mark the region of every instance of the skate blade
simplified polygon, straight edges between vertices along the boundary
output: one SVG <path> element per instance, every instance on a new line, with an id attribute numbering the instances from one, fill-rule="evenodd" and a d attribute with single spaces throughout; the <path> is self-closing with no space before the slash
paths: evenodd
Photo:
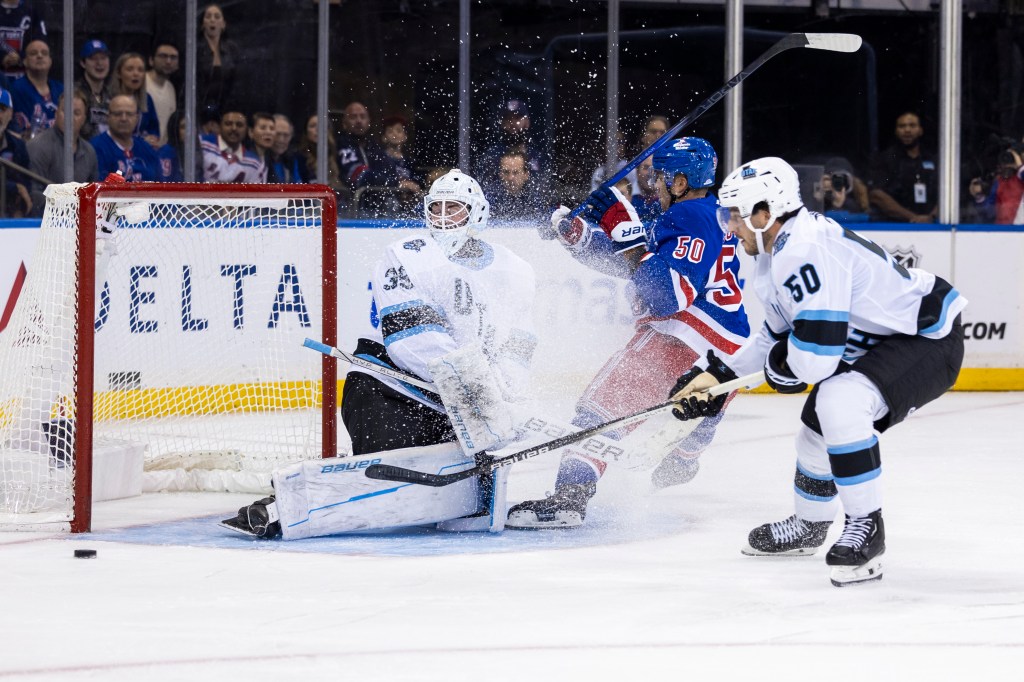
<path id="1" fill-rule="evenodd" d="M 219 522 L 219 526 L 247 536 L 253 538 L 260 538 L 252 530 L 238 521 L 237 517 L 233 517 Z"/>
<path id="2" fill-rule="evenodd" d="M 860 566 L 833 566 L 831 572 L 831 581 L 834 586 L 841 587 L 867 582 L 881 580 L 883 576 L 883 571 L 880 559 L 877 557 Z"/>
<path id="3" fill-rule="evenodd" d="M 808 548 L 800 548 L 789 550 L 782 552 L 767 552 L 755 549 L 749 544 L 740 550 L 742 554 L 748 556 L 783 557 L 811 556 L 817 553 L 818 547 Z"/>
<path id="4" fill-rule="evenodd" d="M 550 529 L 561 530 L 570 530 L 580 527 L 584 519 L 576 512 L 558 512 L 549 520 L 540 520 L 533 512 L 521 512 L 511 514 L 506 521 L 505 528 L 516 530 L 546 530 Z"/>

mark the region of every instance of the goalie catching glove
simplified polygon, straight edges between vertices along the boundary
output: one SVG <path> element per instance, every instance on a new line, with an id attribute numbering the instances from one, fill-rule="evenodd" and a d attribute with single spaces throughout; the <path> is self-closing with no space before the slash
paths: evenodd
<path id="1" fill-rule="evenodd" d="M 583 213 L 587 220 L 598 225 L 612 241 L 616 242 L 618 253 L 646 245 L 646 232 L 635 209 L 626 197 L 615 187 L 603 187 L 593 192 L 587 199 Z"/>
<path id="2" fill-rule="evenodd" d="M 716 415 L 720 413 L 728 397 L 728 393 L 713 397 L 708 395 L 708 391 L 715 386 L 737 378 L 736 374 L 709 349 L 708 354 L 708 368 L 703 370 L 695 366 L 680 376 L 670 392 L 669 399 L 674 401 L 681 394 L 678 407 L 673 408 L 672 413 L 674 417 L 682 421 Z M 697 394 L 704 395 L 702 399 Z"/>

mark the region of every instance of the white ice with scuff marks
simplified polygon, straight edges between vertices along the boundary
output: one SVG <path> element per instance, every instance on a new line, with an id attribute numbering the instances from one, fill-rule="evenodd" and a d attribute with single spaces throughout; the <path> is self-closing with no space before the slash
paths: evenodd
<path id="1" fill-rule="evenodd" d="M 831 587 L 823 558 L 747 558 L 738 552 L 752 526 L 790 515 L 793 466 L 792 443 L 801 404 L 800 396 L 739 396 L 693 483 L 648 496 L 643 476 L 610 470 L 592 503 L 589 524 L 578 532 L 445 535 L 427 531 L 282 543 L 254 543 L 216 526 L 210 519 L 231 515 L 252 496 L 219 494 L 160 494 L 96 505 L 96 536 L 74 538 L 0 533 L 0 680 L 457 680 L 573 680 L 738 679 L 911 680 L 1017 679 L 1024 656 L 1024 542 L 1020 482 L 1024 476 L 1024 394 L 955 394 L 927 406 L 881 439 L 888 548 L 882 582 L 843 589 Z M 551 489 L 557 458 L 547 455 L 512 468 L 510 500 L 532 497 Z M 72 559 L 73 548 L 97 548 L 95 560 Z"/>

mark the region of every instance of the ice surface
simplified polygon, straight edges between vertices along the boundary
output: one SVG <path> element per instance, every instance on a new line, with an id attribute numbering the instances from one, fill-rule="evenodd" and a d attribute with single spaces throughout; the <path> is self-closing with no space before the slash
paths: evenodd
<path id="1" fill-rule="evenodd" d="M 881 438 L 888 548 L 882 582 L 842 589 L 831 587 L 823 558 L 751 558 L 738 552 L 750 528 L 791 514 L 792 443 L 802 399 L 797 396 L 742 396 L 735 401 L 694 482 L 652 494 L 643 475 L 611 470 L 602 482 L 586 526 L 578 531 L 450 535 L 421 530 L 293 542 L 254 542 L 215 525 L 253 496 L 203 493 L 154 495 L 96 504 L 96 532 L 89 536 L 0 533 L 0 680 L 264 680 L 287 679 L 456 680 L 576 680 L 733 679 L 741 675 L 766 679 L 1016 679 L 1024 656 L 1024 532 L 1019 487 L 1023 477 L 1024 394 L 956 394 L 945 395 Z M 542 494 L 553 485 L 556 456 L 544 456 L 512 468 L 509 496 L 513 502 Z M 96 560 L 73 559 L 74 548 L 98 549 Z"/>

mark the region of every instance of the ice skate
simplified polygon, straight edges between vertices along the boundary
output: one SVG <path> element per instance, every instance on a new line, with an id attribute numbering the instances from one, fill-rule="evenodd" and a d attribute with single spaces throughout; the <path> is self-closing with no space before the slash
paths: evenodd
<path id="1" fill-rule="evenodd" d="M 515 529 L 565 529 L 580 527 L 584 520 L 588 501 L 596 493 L 596 483 L 587 484 L 570 484 L 559 487 L 553 494 L 542 500 L 525 501 L 510 508 L 505 527 Z"/>
<path id="2" fill-rule="evenodd" d="M 741 550 L 743 554 L 751 556 L 786 556 L 813 555 L 825 540 L 831 521 L 815 522 L 803 520 L 794 515 L 782 521 L 762 525 L 754 529 L 748 536 L 748 545 Z"/>
<path id="3" fill-rule="evenodd" d="M 263 539 L 271 539 L 280 535 L 281 529 L 274 496 L 270 496 L 240 508 L 236 516 L 219 522 L 221 526 L 240 533 Z"/>
<path id="4" fill-rule="evenodd" d="M 658 489 L 687 483 L 695 477 L 699 470 L 699 458 L 686 458 L 673 454 L 665 457 L 652 473 L 651 480 L 654 486 Z"/>
<path id="5" fill-rule="evenodd" d="M 880 509 L 863 517 L 851 517 L 847 515 L 843 532 L 839 539 L 826 554 L 826 563 L 832 567 L 831 581 L 834 586 L 838 587 L 881 579 L 883 574 L 880 558 L 885 550 L 884 525 Z"/>

